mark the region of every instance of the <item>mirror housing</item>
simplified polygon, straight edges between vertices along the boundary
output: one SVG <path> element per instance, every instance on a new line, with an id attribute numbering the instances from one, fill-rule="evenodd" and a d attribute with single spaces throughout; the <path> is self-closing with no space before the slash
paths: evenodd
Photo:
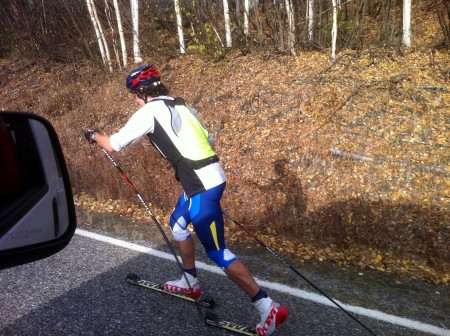
<path id="1" fill-rule="evenodd" d="M 38 115 L 23 112 L 1 111 L 0 116 L 0 269 L 15 266 L 44 258 L 56 253 L 65 247 L 70 241 L 76 229 L 76 217 L 72 191 L 68 172 L 62 149 L 56 131 L 48 120 Z"/>

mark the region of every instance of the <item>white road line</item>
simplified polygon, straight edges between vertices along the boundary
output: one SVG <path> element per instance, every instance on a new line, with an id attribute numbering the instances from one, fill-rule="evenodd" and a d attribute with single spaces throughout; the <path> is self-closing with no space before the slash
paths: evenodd
<path id="1" fill-rule="evenodd" d="M 336 300 L 341 306 L 350 312 L 396 325 L 440 336 L 450 336 L 450 330 L 413 320 L 384 313 L 380 311 L 344 304 Z M 81 229 L 77 229 L 76 234 L 117 246 L 125 248 L 142 253 L 148 254 L 159 258 L 174 261 L 173 255 L 150 248 L 109 237 L 87 231 Z M 333 303 L 323 296 L 318 294 L 280 284 L 257 279 L 257 282 L 263 287 L 298 297 L 307 300 L 332 307 L 336 307 Z M 223 271 L 218 267 L 209 265 L 202 262 L 196 262 L 197 268 L 221 275 L 225 275 Z"/>

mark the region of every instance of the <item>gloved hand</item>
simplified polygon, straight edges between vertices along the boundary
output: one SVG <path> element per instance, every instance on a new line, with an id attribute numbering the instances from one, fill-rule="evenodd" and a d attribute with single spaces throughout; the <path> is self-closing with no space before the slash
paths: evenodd
<path id="1" fill-rule="evenodd" d="M 96 143 L 95 138 L 95 136 L 96 130 L 92 130 L 90 129 L 85 132 L 85 137 L 89 142 L 90 143 Z"/>

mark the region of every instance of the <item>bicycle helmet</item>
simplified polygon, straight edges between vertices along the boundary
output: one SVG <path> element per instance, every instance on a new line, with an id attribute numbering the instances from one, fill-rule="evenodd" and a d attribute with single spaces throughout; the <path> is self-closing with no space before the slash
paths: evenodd
<path id="1" fill-rule="evenodd" d="M 160 79 L 160 75 L 158 71 L 154 65 L 149 65 L 145 66 L 141 66 L 137 68 L 130 72 L 126 79 L 126 86 L 129 92 L 136 92 L 137 88 L 141 86 L 157 85 L 161 84 Z"/>

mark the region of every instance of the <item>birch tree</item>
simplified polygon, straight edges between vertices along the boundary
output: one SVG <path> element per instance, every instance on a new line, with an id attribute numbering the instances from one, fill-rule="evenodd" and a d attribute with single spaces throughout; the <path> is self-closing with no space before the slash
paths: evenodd
<path id="1" fill-rule="evenodd" d="M 288 47 L 291 51 L 291 55 L 296 55 L 295 48 L 295 22 L 294 11 L 292 3 L 292 0 L 285 0 L 285 4 L 288 23 Z"/>
<path id="2" fill-rule="evenodd" d="M 411 25 L 411 6 L 412 0 L 403 0 L 403 29 L 402 42 L 403 46 L 408 47 L 412 46 Z"/>
<path id="3" fill-rule="evenodd" d="M 118 0 L 113 0 L 114 9 L 116 14 L 116 19 L 118 27 L 118 30 L 120 42 L 122 53 L 122 58 L 123 66 L 127 68 L 127 57 L 126 46 L 125 42 L 123 29 L 120 12 L 118 4 Z"/>
<path id="4" fill-rule="evenodd" d="M 244 11 L 244 32 L 247 37 L 249 34 L 249 14 L 250 4 L 250 0 L 245 0 Z"/>
<path id="5" fill-rule="evenodd" d="M 132 19 L 133 41 L 133 51 L 134 61 L 135 63 L 139 63 L 143 60 L 140 53 L 139 27 L 139 15 L 138 0 L 130 0 L 131 2 L 131 15 Z"/>
<path id="6" fill-rule="evenodd" d="M 108 3 L 108 0 L 104 0 L 106 18 L 109 25 L 111 31 L 112 41 L 112 45 L 116 60 L 117 65 L 118 63 L 119 69 L 121 69 L 121 65 L 117 43 L 115 36 L 115 32 L 112 21 L 110 7 Z"/>
<path id="7" fill-rule="evenodd" d="M 91 20 L 93 24 L 97 39 L 99 46 L 100 51 L 104 65 L 108 67 L 109 71 L 112 72 L 113 70 L 108 47 L 103 32 L 100 22 L 98 18 L 95 6 L 93 0 L 86 0 L 88 11 L 90 15 Z"/>
<path id="8" fill-rule="evenodd" d="M 225 26 L 226 46 L 226 47 L 231 48 L 232 46 L 232 38 L 231 33 L 230 22 L 229 7 L 228 0 L 223 0 L 224 16 Z"/>
<path id="9" fill-rule="evenodd" d="M 337 33 L 337 29 L 338 11 L 337 0 L 332 0 L 333 12 L 333 22 L 331 36 L 332 34 L 332 60 L 335 61 L 336 59 L 336 49 Z"/>
<path id="10" fill-rule="evenodd" d="M 177 26 L 179 41 L 180 48 L 180 52 L 181 54 L 185 54 L 185 48 L 184 35 L 182 23 L 182 17 L 181 12 L 180 1 L 178 0 L 174 0 L 175 12 L 176 12 Z"/>
<path id="11" fill-rule="evenodd" d="M 307 12 L 308 32 L 308 40 L 309 42 L 313 42 L 314 34 L 314 0 L 307 0 L 307 7 L 306 12 Z"/>

